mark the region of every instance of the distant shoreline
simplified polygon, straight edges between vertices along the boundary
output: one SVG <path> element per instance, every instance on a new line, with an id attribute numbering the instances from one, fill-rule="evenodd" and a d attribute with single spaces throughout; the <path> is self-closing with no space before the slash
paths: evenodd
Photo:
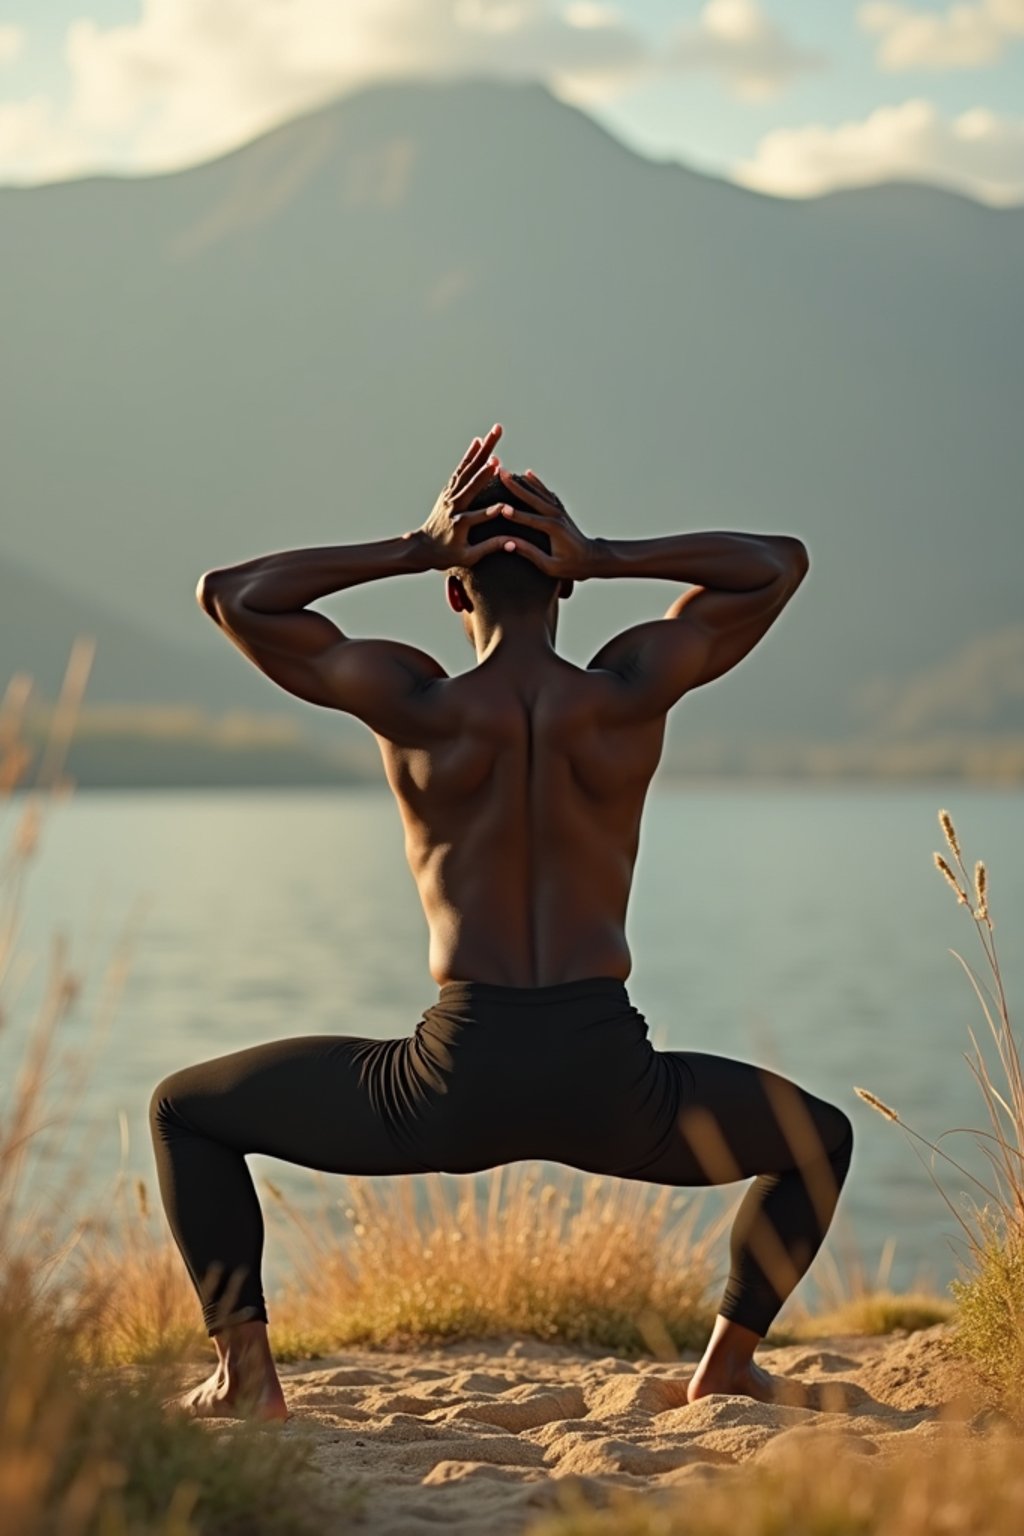
<path id="1" fill-rule="evenodd" d="M 918 777 L 795 775 L 747 775 L 737 774 L 705 775 L 663 774 L 658 772 L 651 787 L 652 795 L 664 791 L 751 790 L 806 792 L 840 790 L 846 793 L 859 790 L 870 792 L 905 790 L 909 792 L 947 788 L 1017 796 L 1024 792 L 1024 780 L 986 779 L 948 776 Z M 391 795 L 382 771 L 376 776 L 331 780 L 233 781 L 219 780 L 187 782 L 74 781 L 74 795 L 139 793 L 144 794 L 273 793 L 359 791 Z M 34 792 L 28 784 L 11 791 L 10 798 L 16 800 Z"/>
<path id="2" fill-rule="evenodd" d="M 217 716 L 196 706 L 90 705 L 80 708 L 71 736 L 64 773 L 79 789 L 297 789 L 366 786 L 382 783 L 383 769 L 379 748 L 370 730 L 349 719 L 331 733 L 291 715 L 232 711 Z M 687 786 L 722 783 L 824 785 L 972 784 L 987 787 L 1024 788 L 1024 732 L 951 729 L 905 736 L 891 731 L 812 739 L 785 733 L 740 735 L 699 730 L 668 740 L 654 782 Z M 30 716 L 24 742 L 32 754 L 28 777 L 42 759 L 50 715 L 45 709 Z"/>

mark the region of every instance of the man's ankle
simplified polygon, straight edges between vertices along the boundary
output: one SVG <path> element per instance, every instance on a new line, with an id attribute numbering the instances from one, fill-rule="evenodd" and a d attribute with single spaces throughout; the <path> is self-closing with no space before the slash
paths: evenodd
<path id="1" fill-rule="evenodd" d="M 749 1349 L 724 1347 L 712 1350 L 698 1365 L 698 1369 L 702 1374 L 725 1378 L 740 1374 L 748 1368 L 752 1361 L 752 1353 Z"/>
<path id="2" fill-rule="evenodd" d="M 275 1374 L 266 1325 L 261 1322 L 247 1322 L 224 1329 L 215 1336 L 219 1358 L 229 1374 L 247 1377 L 258 1375 Z"/>

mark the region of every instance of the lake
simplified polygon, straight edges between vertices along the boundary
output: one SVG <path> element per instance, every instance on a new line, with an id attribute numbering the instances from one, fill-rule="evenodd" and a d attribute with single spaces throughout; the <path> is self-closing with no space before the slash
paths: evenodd
<path id="1" fill-rule="evenodd" d="M 963 786 L 748 786 L 660 786 L 649 799 L 628 925 L 635 966 L 628 985 L 658 1047 L 706 1050 L 762 1062 L 846 1109 L 857 1133 L 852 1169 L 827 1246 L 838 1259 L 853 1251 L 872 1269 L 888 1238 L 896 1238 L 893 1280 L 902 1287 L 921 1277 L 942 1286 L 957 1272 L 957 1226 L 903 1133 L 855 1098 L 854 1084 L 872 1089 L 932 1141 L 954 1126 L 988 1128 L 983 1103 L 962 1054 L 985 1023 L 951 946 L 976 966 L 983 960 L 972 922 L 932 866 L 932 850 L 942 848 L 937 807 L 951 809 L 968 859 L 985 858 L 1010 1005 L 1023 998 L 1024 794 Z M 438 990 L 426 971 L 427 932 L 404 856 L 398 811 L 385 789 L 296 792 L 84 792 L 49 810 L 24 895 L 19 965 L 34 957 L 0 1041 L 0 1065 L 8 1085 L 54 934 L 65 932 L 83 989 L 59 1039 L 73 1053 L 89 1049 L 108 964 L 127 925 L 133 935 L 126 979 L 74 1118 L 71 1146 L 85 1134 L 89 1150 L 47 1154 L 57 1174 L 73 1155 L 90 1197 L 104 1197 L 121 1166 L 155 1183 L 146 1119 L 150 1090 L 171 1069 L 279 1036 L 324 1032 L 386 1037 L 410 1032 Z M 271 1176 L 301 1205 L 319 1203 L 313 1174 L 254 1156 L 255 1177 Z M 968 1135 L 942 1144 L 977 1173 L 986 1167 Z M 3 845 L 18 809 L 16 801 L 4 810 Z M 954 1199 L 957 1178 L 940 1164 L 936 1168 Z"/>

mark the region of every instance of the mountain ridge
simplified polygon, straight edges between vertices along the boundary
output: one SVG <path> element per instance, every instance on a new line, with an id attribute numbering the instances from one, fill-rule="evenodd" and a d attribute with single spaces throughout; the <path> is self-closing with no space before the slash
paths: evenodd
<path id="1" fill-rule="evenodd" d="M 833 188 L 807 196 L 772 193 L 699 166 L 673 154 L 657 154 L 636 148 L 588 110 L 563 101 L 541 81 L 510 79 L 481 72 L 452 79 L 414 79 L 371 82 L 326 98 L 263 128 L 240 144 L 213 152 L 185 165 L 160 169 L 126 169 L 90 170 L 65 178 L 38 183 L 0 183 L 0 193 L 33 194 L 69 186 L 166 182 L 212 166 L 225 164 L 282 135 L 311 126 L 365 97 L 379 98 L 389 91 L 406 95 L 416 91 L 454 93 L 461 89 L 512 92 L 536 95 L 586 121 L 616 149 L 647 165 L 678 170 L 697 180 L 722 186 L 753 200 L 796 207 L 811 207 L 835 199 L 855 199 L 890 189 L 900 195 L 923 194 L 967 206 L 998 217 L 1024 215 L 1024 201 L 1017 204 L 987 203 L 964 189 L 908 176 L 895 176 L 859 185 Z"/>

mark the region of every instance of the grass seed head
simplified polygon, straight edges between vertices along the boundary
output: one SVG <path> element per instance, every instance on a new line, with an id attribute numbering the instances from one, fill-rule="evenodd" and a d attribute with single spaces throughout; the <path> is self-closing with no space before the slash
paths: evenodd
<path id="1" fill-rule="evenodd" d="M 961 855 L 961 850 L 956 830 L 949 811 L 941 808 L 938 814 L 940 824 L 948 845 L 955 856 L 959 859 Z"/>
<path id="2" fill-rule="evenodd" d="M 933 856 L 936 867 L 954 890 L 960 904 L 969 905 L 967 896 L 957 880 L 956 876 L 948 863 L 940 853 L 935 852 Z"/>
<path id="3" fill-rule="evenodd" d="M 856 1094 L 884 1117 L 896 1123 L 900 1122 L 899 1114 L 870 1091 L 859 1087 L 855 1087 Z"/>

